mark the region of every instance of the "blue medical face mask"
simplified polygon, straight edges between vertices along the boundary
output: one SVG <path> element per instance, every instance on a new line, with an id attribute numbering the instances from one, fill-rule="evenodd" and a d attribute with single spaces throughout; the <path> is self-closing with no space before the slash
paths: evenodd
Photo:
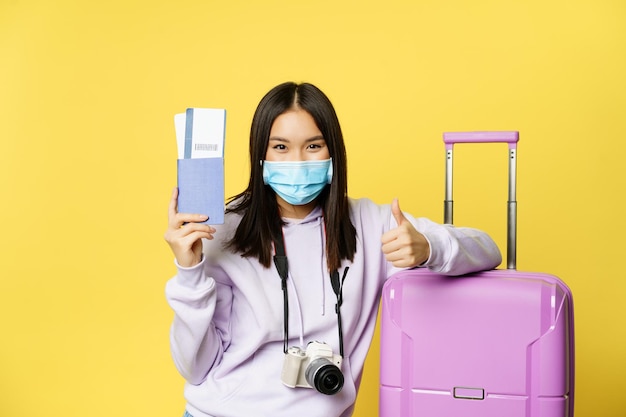
<path id="1" fill-rule="evenodd" d="M 273 161 L 262 161 L 263 167 L 263 177 L 264 183 L 268 185 L 284 200 L 290 204 L 295 205 L 304 205 L 314 200 L 322 191 L 326 185 L 331 183 L 333 171 L 332 158 L 327 160 L 301 161 L 287 161 L 283 162 Z"/>

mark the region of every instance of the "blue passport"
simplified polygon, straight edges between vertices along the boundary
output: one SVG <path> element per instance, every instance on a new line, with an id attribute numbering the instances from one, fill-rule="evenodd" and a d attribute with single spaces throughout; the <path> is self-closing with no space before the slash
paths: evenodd
<path id="1" fill-rule="evenodd" d="M 209 219 L 204 224 L 224 224 L 224 158 L 192 158 L 190 159 L 177 159 L 178 185 L 179 194 L 178 199 L 178 212 L 209 215 Z"/>

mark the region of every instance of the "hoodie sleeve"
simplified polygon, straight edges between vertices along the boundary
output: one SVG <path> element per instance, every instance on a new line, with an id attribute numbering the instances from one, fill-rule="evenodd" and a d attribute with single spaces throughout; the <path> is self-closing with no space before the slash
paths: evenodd
<path id="1" fill-rule="evenodd" d="M 404 217 L 427 239 L 430 246 L 430 255 L 428 260 L 419 266 L 427 268 L 436 273 L 453 276 L 461 275 L 495 268 L 501 263 L 502 257 L 499 248 L 488 234 L 478 229 L 436 223 L 425 217 L 416 218 L 407 212 L 403 212 Z M 379 205 L 368 199 L 359 199 L 352 201 L 356 221 L 361 223 L 361 227 L 366 224 L 365 230 L 373 230 L 378 231 L 382 234 L 397 227 L 397 223 L 391 211 L 391 204 Z M 386 261 L 386 278 L 405 268 L 398 268 Z M 380 252 L 381 259 L 385 260 L 384 254 Z"/>
<path id="2" fill-rule="evenodd" d="M 176 367 L 181 375 L 191 384 L 198 385 L 203 382 L 212 366 L 221 359 L 223 353 L 228 343 L 228 333 L 221 330 L 214 319 L 216 308 L 223 307 L 227 308 L 232 298 L 230 288 L 224 285 L 220 285 L 217 281 L 207 275 L 205 268 L 205 258 L 199 264 L 189 268 L 183 268 L 177 264 L 178 274 L 166 283 L 166 297 L 169 304 L 175 313 L 170 333 L 170 342 L 173 359 Z"/>
<path id="3" fill-rule="evenodd" d="M 447 275 L 455 276 L 479 271 L 492 269 L 498 266 L 502 260 L 500 250 L 490 236 L 478 229 L 438 224 L 425 218 L 418 218 L 413 223 L 417 230 L 425 236 L 430 245 L 431 253 L 429 258 L 423 266 L 428 267 L 431 271 Z"/>

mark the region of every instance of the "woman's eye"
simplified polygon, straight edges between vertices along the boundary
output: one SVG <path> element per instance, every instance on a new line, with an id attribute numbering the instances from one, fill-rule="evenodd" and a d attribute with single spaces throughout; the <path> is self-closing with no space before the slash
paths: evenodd
<path id="1" fill-rule="evenodd" d="M 278 150 L 285 150 L 286 148 L 287 147 L 283 144 L 278 144 L 274 146 L 273 145 L 273 149 Z"/>

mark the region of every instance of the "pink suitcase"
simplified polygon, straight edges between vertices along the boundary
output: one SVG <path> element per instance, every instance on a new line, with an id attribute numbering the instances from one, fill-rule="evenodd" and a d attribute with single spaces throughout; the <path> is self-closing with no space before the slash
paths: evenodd
<path id="1" fill-rule="evenodd" d="M 548 274 L 516 271 L 516 212 L 515 189 L 518 132 L 456 132 L 443 134 L 446 147 L 446 184 L 445 223 L 452 223 L 452 164 L 454 143 L 505 142 L 509 145 L 509 180 L 507 270 L 494 270 L 461 277 L 446 277 L 421 269 L 401 271 L 390 278 L 383 288 L 381 320 L 380 394 L 379 416 L 388 417 L 573 417 L 574 403 L 574 337 L 572 296 L 568 287 L 558 278 Z"/>

